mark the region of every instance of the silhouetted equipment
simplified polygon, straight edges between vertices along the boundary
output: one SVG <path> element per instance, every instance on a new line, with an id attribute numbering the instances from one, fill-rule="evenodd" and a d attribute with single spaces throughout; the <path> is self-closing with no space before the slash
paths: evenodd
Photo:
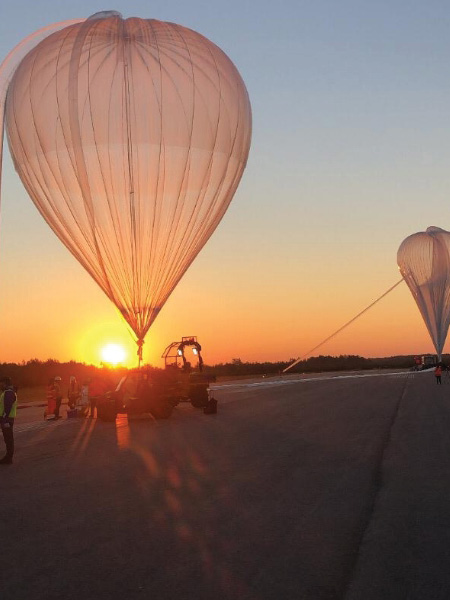
<path id="1" fill-rule="evenodd" d="M 434 367 L 438 364 L 438 360 L 436 356 L 434 355 L 424 355 L 421 357 L 421 361 L 422 369 L 426 369 Z"/>
<path id="2" fill-rule="evenodd" d="M 144 367 L 129 371 L 120 381 L 116 389 L 104 395 L 101 399 L 97 400 L 97 414 L 99 419 L 106 421 L 114 421 L 118 413 L 126 413 L 130 415 L 136 415 L 148 413 L 157 419 L 169 418 L 175 406 L 181 402 L 190 402 L 193 407 L 204 409 L 205 414 L 215 414 L 217 410 L 217 401 L 211 397 L 210 383 L 215 380 L 215 376 L 203 374 L 203 360 L 201 354 L 201 347 L 195 336 L 181 338 L 180 342 L 174 342 L 167 347 L 164 352 L 165 366 L 164 370 Z M 188 348 L 192 351 L 191 361 L 187 360 L 185 353 Z"/>

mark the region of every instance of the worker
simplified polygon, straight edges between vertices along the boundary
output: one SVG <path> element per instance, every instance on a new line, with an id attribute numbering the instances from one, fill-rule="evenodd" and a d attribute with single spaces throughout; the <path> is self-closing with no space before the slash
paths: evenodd
<path id="1" fill-rule="evenodd" d="M 3 377 L 0 381 L 0 421 L 2 432 L 6 447 L 6 455 L 0 460 L 0 464 L 12 464 L 14 452 L 14 440 L 13 429 L 17 408 L 17 395 L 9 377 Z"/>
<path id="2" fill-rule="evenodd" d="M 69 382 L 69 386 L 67 395 L 68 399 L 68 405 L 70 409 L 74 409 L 80 397 L 80 387 L 77 381 L 75 376 L 70 376 Z"/>
<path id="3" fill-rule="evenodd" d="M 103 397 L 106 392 L 111 391 L 112 387 L 111 383 L 108 379 L 100 375 L 98 375 L 93 377 L 89 383 L 89 396 L 90 418 L 94 418 L 94 412 L 96 411 L 98 402 Z"/>
<path id="4" fill-rule="evenodd" d="M 436 382 L 437 384 L 441 384 L 442 368 L 441 364 L 438 364 L 435 369 L 434 372 L 436 378 Z"/>
<path id="5" fill-rule="evenodd" d="M 56 401 L 55 415 L 55 419 L 59 419 L 60 418 L 60 414 L 59 414 L 62 401 L 61 377 L 58 376 L 54 378 L 55 395 Z"/>
<path id="6" fill-rule="evenodd" d="M 46 400 L 47 404 L 44 413 L 44 419 L 47 419 L 47 417 L 51 416 L 55 417 L 56 401 L 55 388 L 54 379 L 53 377 L 48 380 L 48 383 L 46 389 Z"/>
<path id="7" fill-rule="evenodd" d="M 80 398 L 80 402 L 79 415 L 82 417 L 87 416 L 89 411 L 89 382 L 84 380 L 81 387 Z"/>

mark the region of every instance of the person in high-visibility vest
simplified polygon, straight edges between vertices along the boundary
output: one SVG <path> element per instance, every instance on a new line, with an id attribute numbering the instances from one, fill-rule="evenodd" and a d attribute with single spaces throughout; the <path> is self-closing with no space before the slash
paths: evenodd
<path id="1" fill-rule="evenodd" d="M 0 380 L 0 423 L 2 432 L 6 447 L 6 455 L 0 460 L 0 464 L 12 464 L 14 451 L 14 440 L 13 429 L 17 408 L 17 397 L 16 392 L 9 377 L 5 377 Z"/>

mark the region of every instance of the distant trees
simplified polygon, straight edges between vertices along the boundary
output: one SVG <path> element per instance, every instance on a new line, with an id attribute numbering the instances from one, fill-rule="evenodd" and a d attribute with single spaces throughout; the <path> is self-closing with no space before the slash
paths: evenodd
<path id="1" fill-rule="evenodd" d="M 265 374 L 278 374 L 289 363 L 282 362 L 278 363 L 262 362 L 264 363 L 250 362 L 244 362 L 240 359 L 232 359 L 231 363 L 221 363 L 214 365 L 206 365 L 204 369 L 206 373 L 211 373 L 217 376 L 243 376 Z"/>
<path id="2" fill-rule="evenodd" d="M 107 372 L 111 379 L 118 382 L 127 369 L 123 368 L 117 369 L 101 368 L 73 361 L 62 363 L 54 359 L 43 361 L 35 359 L 20 363 L 0 363 L 0 377 L 9 376 L 19 388 L 40 386 L 45 385 L 50 377 L 61 376 L 64 385 L 68 384 L 70 375 L 74 375 L 80 383 L 97 375 Z M 289 373 L 308 373 L 317 372 L 393 368 L 409 368 L 414 366 L 414 355 L 399 356 L 380 358 L 366 358 L 356 355 L 345 355 L 335 356 L 321 355 L 300 361 Z M 234 358 L 228 363 L 221 363 L 214 365 L 205 365 L 205 372 L 219 377 L 226 376 L 278 375 L 282 373 L 283 369 L 292 363 L 295 359 L 277 362 L 245 362 L 238 358 Z M 441 361 L 445 364 L 450 364 L 450 355 L 444 355 Z"/>
<path id="3" fill-rule="evenodd" d="M 20 388 L 40 386 L 46 384 L 50 378 L 57 376 L 61 377 L 64 385 L 68 384 L 70 375 L 74 375 L 80 383 L 100 373 L 105 372 L 105 368 L 98 368 L 92 365 L 88 365 L 72 361 L 65 363 L 61 363 L 54 359 L 50 359 L 43 361 L 36 359 L 33 359 L 19 364 L 15 363 L 0 363 L 0 377 L 7 376 L 11 378 L 14 384 Z M 108 369 L 108 373 L 114 373 L 118 380 L 125 369 L 116 369 L 113 371 Z"/>
<path id="4" fill-rule="evenodd" d="M 289 373 L 304 373 L 334 371 L 341 371 L 390 368 L 408 368 L 414 366 L 414 355 L 399 356 L 379 358 L 366 358 L 356 355 L 342 355 L 338 356 L 320 355 L 300 361 Z M 211 366 L 206 366 L 205 370 L 218 376 L 224 376 L 228 375 L 239 376 L 280 374 L 285 368 L 294 362 L 293 358 L 288 361 L 272 362 L 244 362 L 239 358 L 235 358 L 229 363 L 222 363 Z M 450 361 L 443 357 L 443 361 L 449 363 Z"/>

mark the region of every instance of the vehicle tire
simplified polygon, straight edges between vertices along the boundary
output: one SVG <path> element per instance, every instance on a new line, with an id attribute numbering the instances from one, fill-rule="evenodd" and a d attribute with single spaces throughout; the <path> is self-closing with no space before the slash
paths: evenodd
<path id="1" fill-rule="evenodd" d="M 217 414 L 217 400 L 214 398 L 210 398 L 207 404 L 204 408 L 203 410 L 204 414 L 213 415 L 213 414 Z"/>
<path id="2" fill-rule="evenodd" d="M 102 405 L 97 407 L 97 416 L 99 420 L 106 422 L 115 422 L 117 416 L 117 412 L 114 406 Z"/>
<path id="3" fill-rule="evenodd" d="M 193 407 L 196 408 L 204 408 L 208 403 L 208 389 L 207 385 L 201 385 L 197 384 L 190 387 L 189 394 L 189 398 Z"/>
<path id="4" fill-rule="evenodd" d="M 155 419 L 168 419 L 171 415 L 173 411 L 174 405 L 170 400 L 161 400 L 158 402 L 153 403 L 149 410 L 152 415 Z"/>

